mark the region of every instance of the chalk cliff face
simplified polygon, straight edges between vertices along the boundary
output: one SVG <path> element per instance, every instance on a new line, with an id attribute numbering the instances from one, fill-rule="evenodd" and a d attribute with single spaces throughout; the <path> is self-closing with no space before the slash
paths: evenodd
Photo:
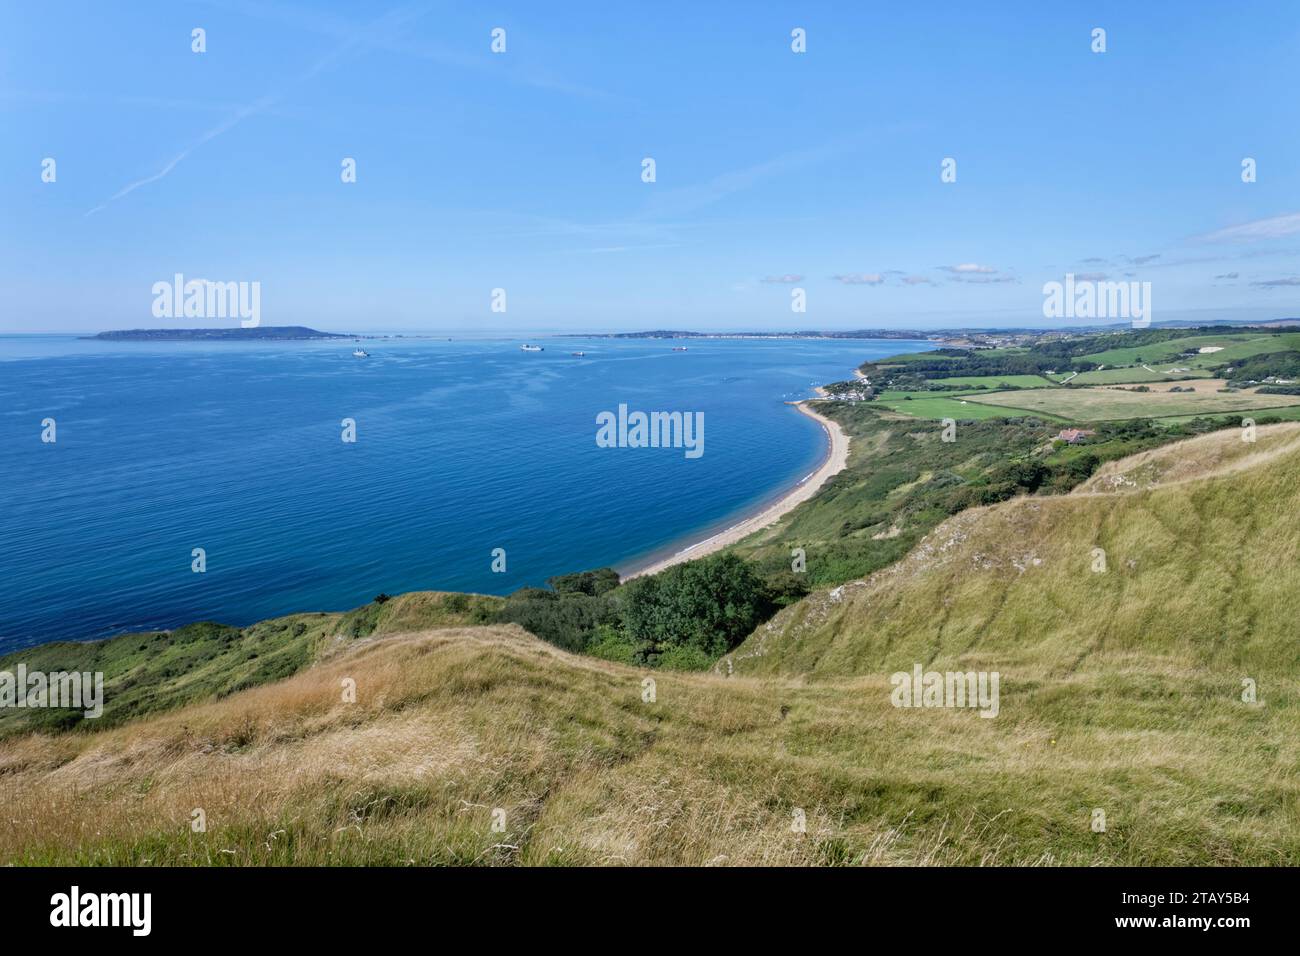
<path id="1" fill-rule="evenodd" d="M 179 704 L 91 732 L 12 734 L 0 743 L 0 863 L 309 864 L 380 863 L 979 864 L 1295 864 L 1300 858 L 1294 811 L 1300 800 L 1300 708 L 1296 643 L 1300 425 L 1262 427 L 1251 446 L 1236 432 L 1217 433 L 1114 463 L 1070 496 L 1021 499 L 960 514 L 935 530 L 901 563 L 858 582 L 815 593 L 763 626 L 711 674 L 651 672 L 565 653 L 511 626 L 464 626 L 473 608 L 440 596 L 403 596 L 347 616 L 299 615 L 232 635 L 192 634 L 196 647 L 301 647 L 301 668 L 285 679 L 195 699 L 179 693 L 194 668 L 151 674 L 157 694 L 174 693 Z M 975 707 L 898 707 L 891 673 L 923 671 L 998 673 L 996 716 L 985 719 Z M 1107 814 L 1104 832 L 1089 826 L 1098 807 Z"/>

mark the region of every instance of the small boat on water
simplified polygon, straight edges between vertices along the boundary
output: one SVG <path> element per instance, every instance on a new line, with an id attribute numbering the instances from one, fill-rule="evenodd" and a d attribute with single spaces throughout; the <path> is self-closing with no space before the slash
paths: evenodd
<path id="1" fill-rule="evenodd" d="M 585 357 L 586 354 L 585 351 L 575 351 L 571 352 L 571 356 L 578 357 Z"/>
<path id="2" fill-rule="evenodd" d="M 369 357 L 369 353 L 359 347 L 352 352 L 353 356 L 357 358 L 364 358 Z"/>
<path id="3" fill-rule="evenodd" d="M 520 346 L 521 351 L 530 352 L 539 352 L 544 351 L 544 347 L 538 345 L 524 344 Z"/>
<path id="4" fill-rule="evenodd" d="M 688 351 L 688 347 L 672 347 L 672 351 L 679 352 L 684 352 Z"/>

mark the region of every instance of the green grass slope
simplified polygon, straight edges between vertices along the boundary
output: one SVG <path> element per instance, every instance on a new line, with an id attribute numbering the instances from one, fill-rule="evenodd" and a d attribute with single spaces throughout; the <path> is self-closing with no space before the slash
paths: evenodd
<path id="1" fill-rule="evenodd" d="M 0 738 L 30 730 L 101 730 L 141 716 L 168 710 L 193 702 L 221 697 L 288 677 L 342 643 L 353 639 L 417 630 L 425 627 L 482 623 L 488 611 L 500 605 L 500 598 L 438 592 L 412 592 L 342 613 L 303 613 L 264 621 L 242 628 L 202 621 L 170 631 L 127 634 L 101 641 L 49 643 L 0 656 L 0 671 L 14 672 L 20 663 L 30 672 L 101 672 L 104 676 L 104 709 L 101 717 L 86 721 L 81 710 L 0 708 Z"/>
<path id="2" fill-rule="evenodd" d="M 816 408 L 839 423 L 851 438 L 848 466 L 817 494 L 774 525 L 749 537 L 732 549 L 771 576 L 790 571 L 792 549 L 804 548 L 807 572 L 798 579 L 812 587 L 830 586 L 867 575 L 901 558 L 941 521 L 972 505 L 990 503 L 1023 491 L 1064 492 L 1088 476 L 1093 464 L 1117 459 L 1177 439 L 1179 432 L 1138 424 L 1101 424 L 1085 445 L 1069 446 L 1055 440 L 1061 426 L 1026 416 L 989 421 L 960 420 L 954 442 L 944 442 L 942 424 L 896 417 L 878 403 L 818 402 Z"/>
<path id="3" fill-rule="evenodd" d="M 639 670 L 564 653 L 510 626 L 439 630 L 358 643 L 284 681 L 95 734 L 29 735 L 0 742 L 0 864 L 159 865 L 1067 865 L 1227 863 L 1294 865 L 1300 858 L 1300 832 L 1295 819 L 1295 727 L 1278 721 L 1282 695 L 1264 689 L 1264 706 L 1234 710 L 1205 685 L 1166 688 L 1121 672 L 1100 688 L 1080 679 L 1058 681 L 1032 711 L 1007 692 L 999 718 L 985 721 L 969 711 L 907 711 L 888 705 L 888 685 L 877 677 L 830 682 L 660 673 L 650 700 Z M 1091 702 L 1098 692 L 1126 702 L 1102 715 Z M 1108 815 L 1104 833 L 1090 827 L 1098 808 Z M 356 685 L 354 702 L 339 693 L 346 680 Z"/>
<path id="4" fill-rule="evenodd" d="M 1109 464 L 1069 495 L 1023 498 L 960 513 L 932 530 L 905 559 L 867 578 L 814 594 L 778 615 L 731 654 L 732 667 L 744 673 L 796 673 L 829 677 L 885 673 L 935 661 L 996 666 L 1039 679 L 1144 662 L 1181 671 L 1220 671 L 1230 693 L 1239 676 L 1267 676 L 1279 689 L 1300 674 L 1300 650 L 1292 626 L 1300 611 L 1300 535 L 1295 535 L 1295 515 L 1300 512 L 1300 426 L 1291 423 L 1262 427 L 1254 444 L 1243 443 L 1237 430 L 1215 432 Z M 1106 571 L 1092 571 L 1096 548 L 1105 551 Z"/>
<path id="5" fill-rule="evenodd" d="M 1260 334 L 1256 331 L 1213 335 L 1189 335 L 1162 342 L 1133 346 L 1123 346 L 1083 356 L 1084 360 L 1108 365 L 1155 364 L 1163 362 L 1175 362 L 1195 368 L 1206 368 L 1226 362 L 1273 351 L 1300 348 L 1300 333 L 1284 332 Z M 1200 354 L 1184 359 L 1179 358 L 1181 352 L 1197 350 L 1202 347 L 1217 348 L 1221 351 Z"/>

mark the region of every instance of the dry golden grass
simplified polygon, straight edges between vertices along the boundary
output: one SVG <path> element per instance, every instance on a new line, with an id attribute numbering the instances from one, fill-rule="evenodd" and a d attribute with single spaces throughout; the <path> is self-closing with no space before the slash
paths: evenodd
<path id="1" fill-rule="evenodd" d="M 1262 774 L 1259 756 L 1238 742 L 1227 756 L 1223 740 L 1241 721 L 1229 704 L 1197 700 L 1198 720 L 1178 729 L 1172 689 L 1190 675 L 1169 671 L 1136 709 L 1110 725 L 1078 720 L 1070 705 L 1115 695 L 1109 681 L 1151 682 L 1151 674 L 1075 675 L 1049 686 L 1004 688 L 1003 716 L 987 721 L 968 711 L 909 711 L 892 708 L 884 675 L 824 683 L 656 674 L 656 702 L 643 702 L 640 671 L 565 654 L 513 628 L 449 630 L 369 641 L 280 684 L 98 734 L 18 738 L 0 747 L 0 861 L 8 863 L 185 864 L 651 864 L 707 865 L 1295 862 L 1294 781 L 1277 769 Z M 1109 832 L 1091 833 L 1088 816 L 1095 805 L 1109 809 Z M 357 703 L 342 702 L 342 679 L 357 681 Z M 206 813 L 207 833 L 191 832 L 191 813 Z M 1293 743 L 1273 739 L 1279 758 L 1295 758 Z M 791 832 L 795 809 L 804 810 L 806 833 Z M 493 809 L 505 810 L 505 832 L 492 831 Z M 1285 795 L 1291 817 L 1272 804 Z"/>
<path id="2" fill-rule="evenodd" d="M 1179 482 L 1223 477 L 1263 466 L 1300 451 L 1300 423 L 1287 422 L 1257 427 L 1254 431 L 1254 442 L 1244 440 L 1246 429 L 1226 429 L 1147 451 L 1116 461 L 1105 463 L 1085 482 L 1075 488 L 1072 494 L 1127 492 L 1150 489 Z"/>

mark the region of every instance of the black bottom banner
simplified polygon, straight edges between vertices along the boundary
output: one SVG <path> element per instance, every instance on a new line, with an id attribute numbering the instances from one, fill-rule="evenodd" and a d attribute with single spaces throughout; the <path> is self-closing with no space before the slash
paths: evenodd
<path id="1" fill-rule="evenodd" d="M 447 870 L 423 869 L 7 869 L 0 870 L 0 904 L 7 926 L 23 939 L 48 933 L 143 944 L 232 938 L 265 941 L 341 943 L 372 940 L 375 932 L 443 926 L 445 930 L 490 931 L 492 941 L 548 939 L 565 930 L 632 943 L 631 930 L 688 930 L 697 938 L 729 939 L 767 933 L 786 919 L 794 930 L 815 926 L 820 937 L 840 929 L 847 935 L 877 940 L 890 933 L 937 932 L 945 941 L 1006 939 L 1022 932 L 1053 931 L 1054 939 L 1131 938 L 1187 940 L 1193 936 L 1227 946 L 1260 928 L 1274 935 L 1293 923 L 1293 869 L 890 869 L 842 870 L 637 869 Z"/>

